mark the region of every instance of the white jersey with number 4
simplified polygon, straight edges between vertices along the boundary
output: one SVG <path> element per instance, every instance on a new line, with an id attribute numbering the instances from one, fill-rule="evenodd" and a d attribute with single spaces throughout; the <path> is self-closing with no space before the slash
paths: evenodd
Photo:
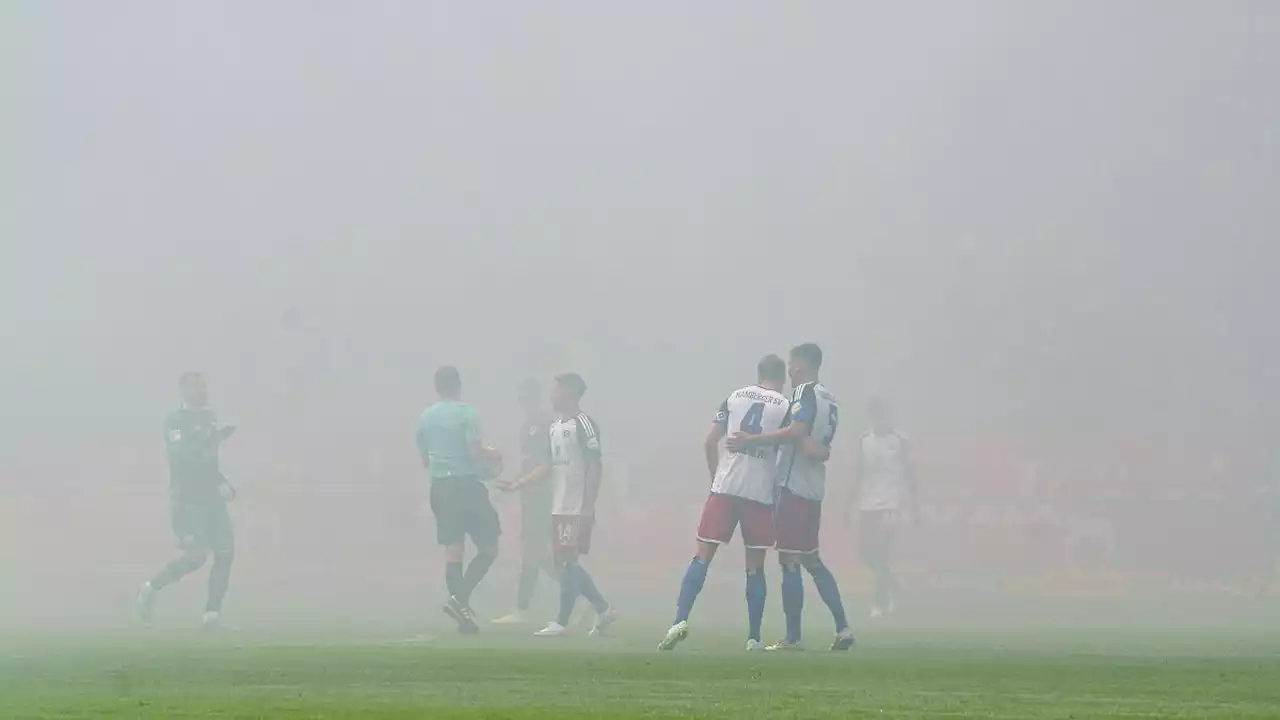
<path id="1" fill-rule="evenodd" d="M 716 472 L 711 487 L 711 493 L 735 496 L 769 505 L 773 505 L 777 462 L 777 450 L 775 446 L 752 448 L 742 453 L 729 452 L 722 443 Z M 779 392 L 756 386 L 748 386 L 735 391 L 722 404 L 713 421 L 729 434 L 744 432 L 751 434 L 776 431 L 785 426 L 789 413 L 789 400 Z"/>

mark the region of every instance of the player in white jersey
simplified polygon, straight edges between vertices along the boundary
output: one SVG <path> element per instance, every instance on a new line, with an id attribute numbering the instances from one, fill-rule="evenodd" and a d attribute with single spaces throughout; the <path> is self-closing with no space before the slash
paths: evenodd
<path id="1" fill-rule="evenodd" d="M 561 587 L 559 617 L 534 635 L 541 636 L 557 636 L 565 633 L 578 597 L 585 597 L 597 612 L 597 618 L 590 635 L 602 635 L 616 619 L 616 613 L 600 593 L 590 575 L 580 563 L 580 557 L 589 553 L 595 516 L 595 507 L 602 474 L 600 438 L 594 422 L 579 406 L 587 385 L 577 373 L 567 373 L 556 378 L 552 393 L 552 404 L 557 416 L 549 425 L 546 461 L 540 466 L 507 487 L 513 489 L 537 481 L 550 474 L 552 486 L 552 548 Z"/>
<path id="2" fill-rule="evenodd" d="M 915 474 L 908 440 L 894 429 L 888 404 L 882 398 L 871 398 L 868 403 L 868 415 L 872 429 L 862 437 L 857 458 L 855 482 L 857 489 L 860 514 L 859 525 L 859 545 L 861 557 L 875 577 L 875 601 L 871 613 L 873 619 L 893 611 L 898 587 L 891 569 L 891 560 L 895 528 L 902 510 L 910 507 L 913 518 L 918 518 L 916 507 Z"/>
<path id="3" fill-rule="evenodd" d="M 768 355 L 758 362 L 757 383 L 734 391 L 720 406 L 704 443 L 704 448 L 711 485 L 697 531 L 697 550 L 682 580 L 674 623 L 659 646 L 659 650 L 671 650 L 688 635 L 688 617 L 704 583 L 709 566 L 719 547 L 731 539 L 737 526 L 741 525 L 745 550 L 746 588 L 749 622 L 747 650 L 762 649 L 760 630 L 766 595 L 766 587 L 763 566 L 766 552 L 775 542 L 772 517 L 777 463 L 777 445 L 758 445 L 735 453 L 723 447 L 722 442 L 730 429 L 751 434 L 777 431 L 787 424 L 790 402 L 781 390 L 785 382 L 786 365 L 778 355 Z"/>
<path id="4" fill-rule="evenodd" d="M 773 650 L 791 650 L 800 648 L 804 588 L 801 567 L 809 571 L 822 599 L 832 613 L 836 634 L 830 649 L 843 651 L 853 647 L 854 641 L 834 576 L 822 562 L 818 553 L 822 501 L 825 489 L 826 462 L 839 421 L 839 410 L 836 397 L 818 381 L 823 352 L 817 344 L 805 343 L 792 348 L 788 370 L 794 389 L 788 427 L 776 432 L 759 434 L 735 433 L 726 444 L 734 450 L 781 442 L 778 471 L 779 492 L 775 510 L 775 530 L 782 573 L 782 596 L 787 638 L 769 647 Z"/>

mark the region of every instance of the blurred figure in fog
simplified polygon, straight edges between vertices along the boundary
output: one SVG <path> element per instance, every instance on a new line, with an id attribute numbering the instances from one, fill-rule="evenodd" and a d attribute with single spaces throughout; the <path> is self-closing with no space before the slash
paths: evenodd
<path id="1" fill-rule="evenodd" d="M 171 525 L 183 554 L 168 564 L 150 580 L 142 584 L 137 594 L 136 608 L 143 622 L 151 622 L 156 596 L 160 590 L 203 566 L 213 554 L 203 625 L 208 630 L 224 629 L 221 618 L 222 603 L 228 589 L 234 552 L 234 536 L 227 505 L 235 496 L 235 491 L 220 470 L 218 456 L 220 444 L 234 433 L 234 425 L 219 425 L 210 405 L 205 377 L 198 372 L 187 372 L 180 377 L 179 384 L 182 407 L 168 414 L 165 423 L 165 436 L 170 474 L 170 501 Z"/>
<path id="2" fill-rule="evenodd" d="M 515 612 L 494 620 L 495 624 L 516 624 L 525 623 L 540 573 L 545 572 L 554 579 L 555 572 L 551 557 L 550 539 L 553 495 L 549 473 L 524 484 L 511 483 L 503 487 L 506 491 L 519 491 L 521 503 L 521 561 Z M 520 386 L 519 400 L 524 416 L 521 432 L 522 477 L 526 477 L 544 463 L 548 438 L 550 418 L 544 408 L 542 392 L 537 381 L 529 378 Z"/>
<path id="3" fill-rule="evenodd" d="M 445 582 L 449 598 L 443 610 L 458 624 L 459 633 L 470 634 L 479 633 L 469 601 L 473 591 L 488 572 L 496 558 L 501 530 L 498 514 L 492 505 L 484 483 L 501 457 L 497 450 L 483 445 L 474 407 L 462 401 L 462 382 L 458 370 L 450 365 L 437 369 L 434 381 L 439 400 L 424 411 L 419 419 L 416 440 L 422 462 L 430 478 L 430 504 L 437 526 L 437 540 L 446 550 Z M 464 571 L 465 542 L 469 535 L 478 553 Z"/>
<path id="4" fill-rule="evenodd" d="M 895 430 L 889 406 L 883 398 L 873 397 L 868 401 L 868 416 L 871 427 L 860 441 L 855 472 L 855 484 L 860 511 L 859 530 L 859 547 L 861 558 L 874 575 L 875 598 L 871 613 L 873 619 L 894 612 L 899 586 L 891 568 L 895 527 L 909 502 L 913 519 L 918 517 L 916 498 L 915 473 L 908 440 Z"/>

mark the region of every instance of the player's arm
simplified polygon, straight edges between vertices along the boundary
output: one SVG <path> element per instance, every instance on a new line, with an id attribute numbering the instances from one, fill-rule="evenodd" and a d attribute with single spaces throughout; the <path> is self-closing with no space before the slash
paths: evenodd
<path id="1" fill-rule="evenodd" d="M 583 412 L 577 416 L 578 438 L 582 445 L 582 454 L 585 465 L 583 508 L 585 514 L 594 515 L 596 502 L 602 479 L 602 470 L 601 449 L 598 433 L 592 421 Z"/>
<path id="2" fill-rule="evenodd" d="M 739 452 L 751 446 L 794 443 L 801 439 L 809 437 L 816 414 L 816 396 L 811 383 L 807 383 L 796 391 L 784 426 L 778 430 L 756 434 L 735 433 L 727 440 L 727 447 L 732 451 Z"/>
<path id="3" fill-rule="evenodd" d="M 518 477 L 512 482 L 502 486 L 505 491 L 514 491 L 532 483 L 542 482 L 550 475 L 552 466 L 552 453 L 548 434 L 544 429 L 543 436 L 544 442 L 541 446 L 542 452 L 539 463 L 529 471 Z"/>
<path id="4" fill-rule="evenodd" d="M 819 462 L 826 462 L 830 457 L 830 445 L 816 440 L 811 436 L 807 435 L 799 439 L 799 448 L 802 454 L 809 458 Z"/>
<path id="5" fill-rule="evenodd" d="M 728 418 L 729 414 L 727 400 L 721 403 L 704 443 L 704 453 L 710 476 L 714 478 L 718 466 L 719 456 L 719 443 L 727 436 Z"/>

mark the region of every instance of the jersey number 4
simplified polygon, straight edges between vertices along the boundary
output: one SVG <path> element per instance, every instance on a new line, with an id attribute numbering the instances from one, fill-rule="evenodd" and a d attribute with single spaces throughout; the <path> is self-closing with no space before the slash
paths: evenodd
<path id="1" fill-rule="evenodd" d="M 763 415 L 766 407 L 765 403 L 759 402 L 751 405 L 744 415 L 740 424 L 740 431 L 752 435 L 759 435 L 763 432 L 762 423 Z"/>

